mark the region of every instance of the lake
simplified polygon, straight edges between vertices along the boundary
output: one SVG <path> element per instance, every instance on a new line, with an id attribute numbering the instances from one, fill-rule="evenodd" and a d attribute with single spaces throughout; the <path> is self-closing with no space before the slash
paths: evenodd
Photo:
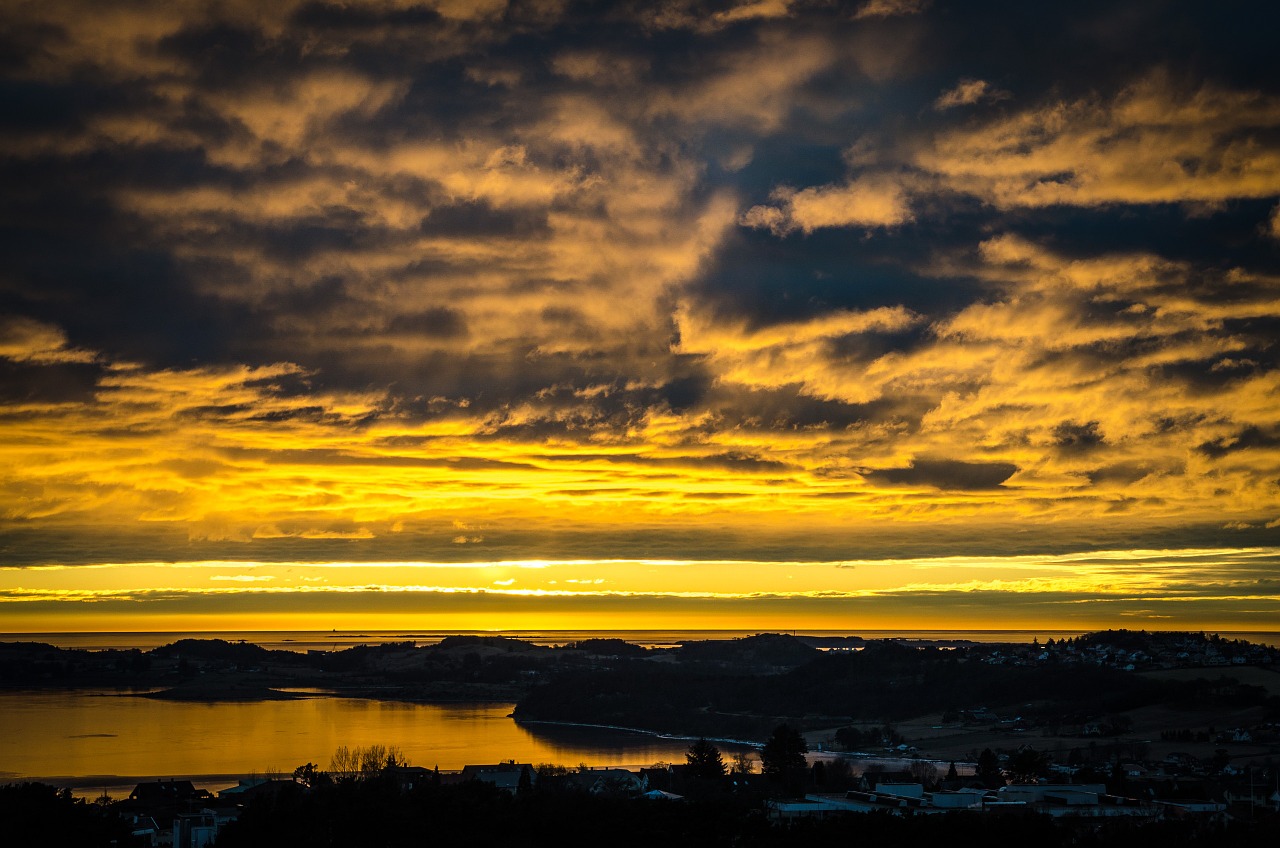
<path id="1" fill-rule="evenodd" d="M 490 763 L 508 760 L 538 764 L 647 766 L 659 761 L 682 762 L 690 741 L 608 729 L 517 723 L 509 717 L 513 704 L 414 704 L 321 696 L 289 701 L 210 703 L 172 702 L 112 693 L 75 691 L 0 692 L 4 730 L 0 737 L 0 782 L 33 778 L 73 787 L 79 796 L 94 796 L 105 790 L 117 798 L 127 794 L 138 780 L 160 777 L 191 778 L 197 785 L 216 790 L 234 784 L 238 776 L 276 771 L 286 775 L 307 761 L 325 767 L 337 746 L 397 745 L 411 764 L 454 771 L 469 763 Z M 727 743 L 719 745 L 726 755 L 751 748 Z"/>

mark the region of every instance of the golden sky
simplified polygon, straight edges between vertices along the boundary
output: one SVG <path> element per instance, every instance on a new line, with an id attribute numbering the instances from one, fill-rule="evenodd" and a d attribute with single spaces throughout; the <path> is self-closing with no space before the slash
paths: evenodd
<path id="1" fill-rule="evenodd" d="M 5 6 L 0 129 L 0 507 L 0 631 L 217 627 L 665 627 L 800 628 L 1105 627 L 1273 628 L 1280 617 L 1280 81 L 1271 69 L 1276 13 L 1089 2 L 1051 10 L 992 2 L 458 2 L 439 0 L 185 4 L 56 0 Z"/>

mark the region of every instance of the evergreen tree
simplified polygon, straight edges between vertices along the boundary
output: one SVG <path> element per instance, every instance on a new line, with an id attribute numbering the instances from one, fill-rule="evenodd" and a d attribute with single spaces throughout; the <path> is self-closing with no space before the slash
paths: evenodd
<path id="1" fill-rule="evenodd" d="M 761 756 L 763 773 L 775 781 L 784 785 L 793 790 L 797 790 L 802 786 L 807 767 L 805 756 L 808 750 L 805 740 L 798 731 L 786 724 L 777 727 L 762 749 Z"/>
<path id="2" fill-rule="evenodd" d="M 690 746 L 686 755 L 686 760 L 691 776 L 704 779 L 719 779 L 726 775 L 727 769 L 722 757 L 721 753 L 717 747 L 704 738 L 700 738 Z"/>
<path id="3" fill-rule="evenodd" d="M 989 748 L 985 748 L 979 755 L 977 761 L 977 777 L 989 786 L 1003 785 L 1003 779 L 997 755 Z"/>

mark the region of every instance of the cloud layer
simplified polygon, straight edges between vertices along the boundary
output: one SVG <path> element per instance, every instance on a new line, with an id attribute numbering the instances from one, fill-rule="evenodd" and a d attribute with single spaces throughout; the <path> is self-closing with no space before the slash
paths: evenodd
<path id="1" fill-rule="evenodd" d="M 1032 12 L 1005 4 L 747 2 L 606 4 L 420 1 L 96 4 L 62 0 L 4 10 L 0 217 L 7 260 L 0 276 L 0 557 L 11 566 L 152 560 L 419 561 L 650 558 L 782 561 L 1180 546 L 1218 550 L 1275 545 L 1280 528 L 1280 238 L 1280 93 L 1265 21 L 1151 2 Z"/>

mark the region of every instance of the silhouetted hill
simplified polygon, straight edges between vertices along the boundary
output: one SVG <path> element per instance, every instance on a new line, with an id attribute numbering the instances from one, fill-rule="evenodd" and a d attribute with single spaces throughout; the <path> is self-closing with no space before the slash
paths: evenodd
<path id="1" fill-rule="evenodd" d="M 264 662 L 276 655 L 287 655 L 287 658 L 297 658 L 295 653 L 283 651 L 272 651 L 247 642 L 230 642 L 220 639 L 183 639 L 154 649 L 149 653 L 162 657 L 184 657 L 191 660 L 214 661 L 250 665 Z"/>
<path id="2" fill-rule="evenodd" d="M 589 654 L 598 656 L 621 657 L 631 657 L 636 658 L 648 656 L 648 650 L 642 646 L 633 644 L 617 638 L 593 638 L 566 645 L 565 648 L 584 651 Z"/>
<path id="3" fill-rule="evenodd" d="M 760 634 L 739 639 L 684 642 L 678 652 L 681 661 L 757 667 L 796 667 L 811 661 L 820 654 L 818 650 L 806 644 L 798 638 L 783 634 Z"/>
<path id="4" fill-rule="evenodd" d="M 610 724 L 671 733 L 761 739 L 781 719 L 804 726 L 828 726 L 834 722 L 902 720 L 929 713 L 976 705 L 1007 705 L 1052 704 L 1054 710 L 1117 711 L 1187 697 L 1188 686 L 1102 667 L 1029 667 L 994 665 L 967 660 L 962 652 L 910 647 L 892 642 L 874 642 L 860 652 L 812 653 L 807 663 L 772 675 L 758 668 L 749 674 L 703 661 L 674 664 L 649 663 L 609 669 L 575 670 L 559 674 L 521 699 L 514 713 L 518 719 Z M 791 655 L 784 636 L 752 641 L 744 640 L 694 649 L 705 657 L 763 658 L 765 667 Z M 743 642 L 780 650 L 744 650 Z"/>
<path id="5" fill-rule="evenodd" d="M 15 641 L 13 642 L 0 642 L 0 655 L 27 654 L 55 654 L 63 650 L 48 643 L 29 641 Z"/>
<path id="6" fill-rule="evenodd" d="M 499 636 L 459 635 L 444 637 L 433 649 L 444 651 L 463 649 L 492 648 L 510 653 L 543 649 L 528 641 Z"/>

